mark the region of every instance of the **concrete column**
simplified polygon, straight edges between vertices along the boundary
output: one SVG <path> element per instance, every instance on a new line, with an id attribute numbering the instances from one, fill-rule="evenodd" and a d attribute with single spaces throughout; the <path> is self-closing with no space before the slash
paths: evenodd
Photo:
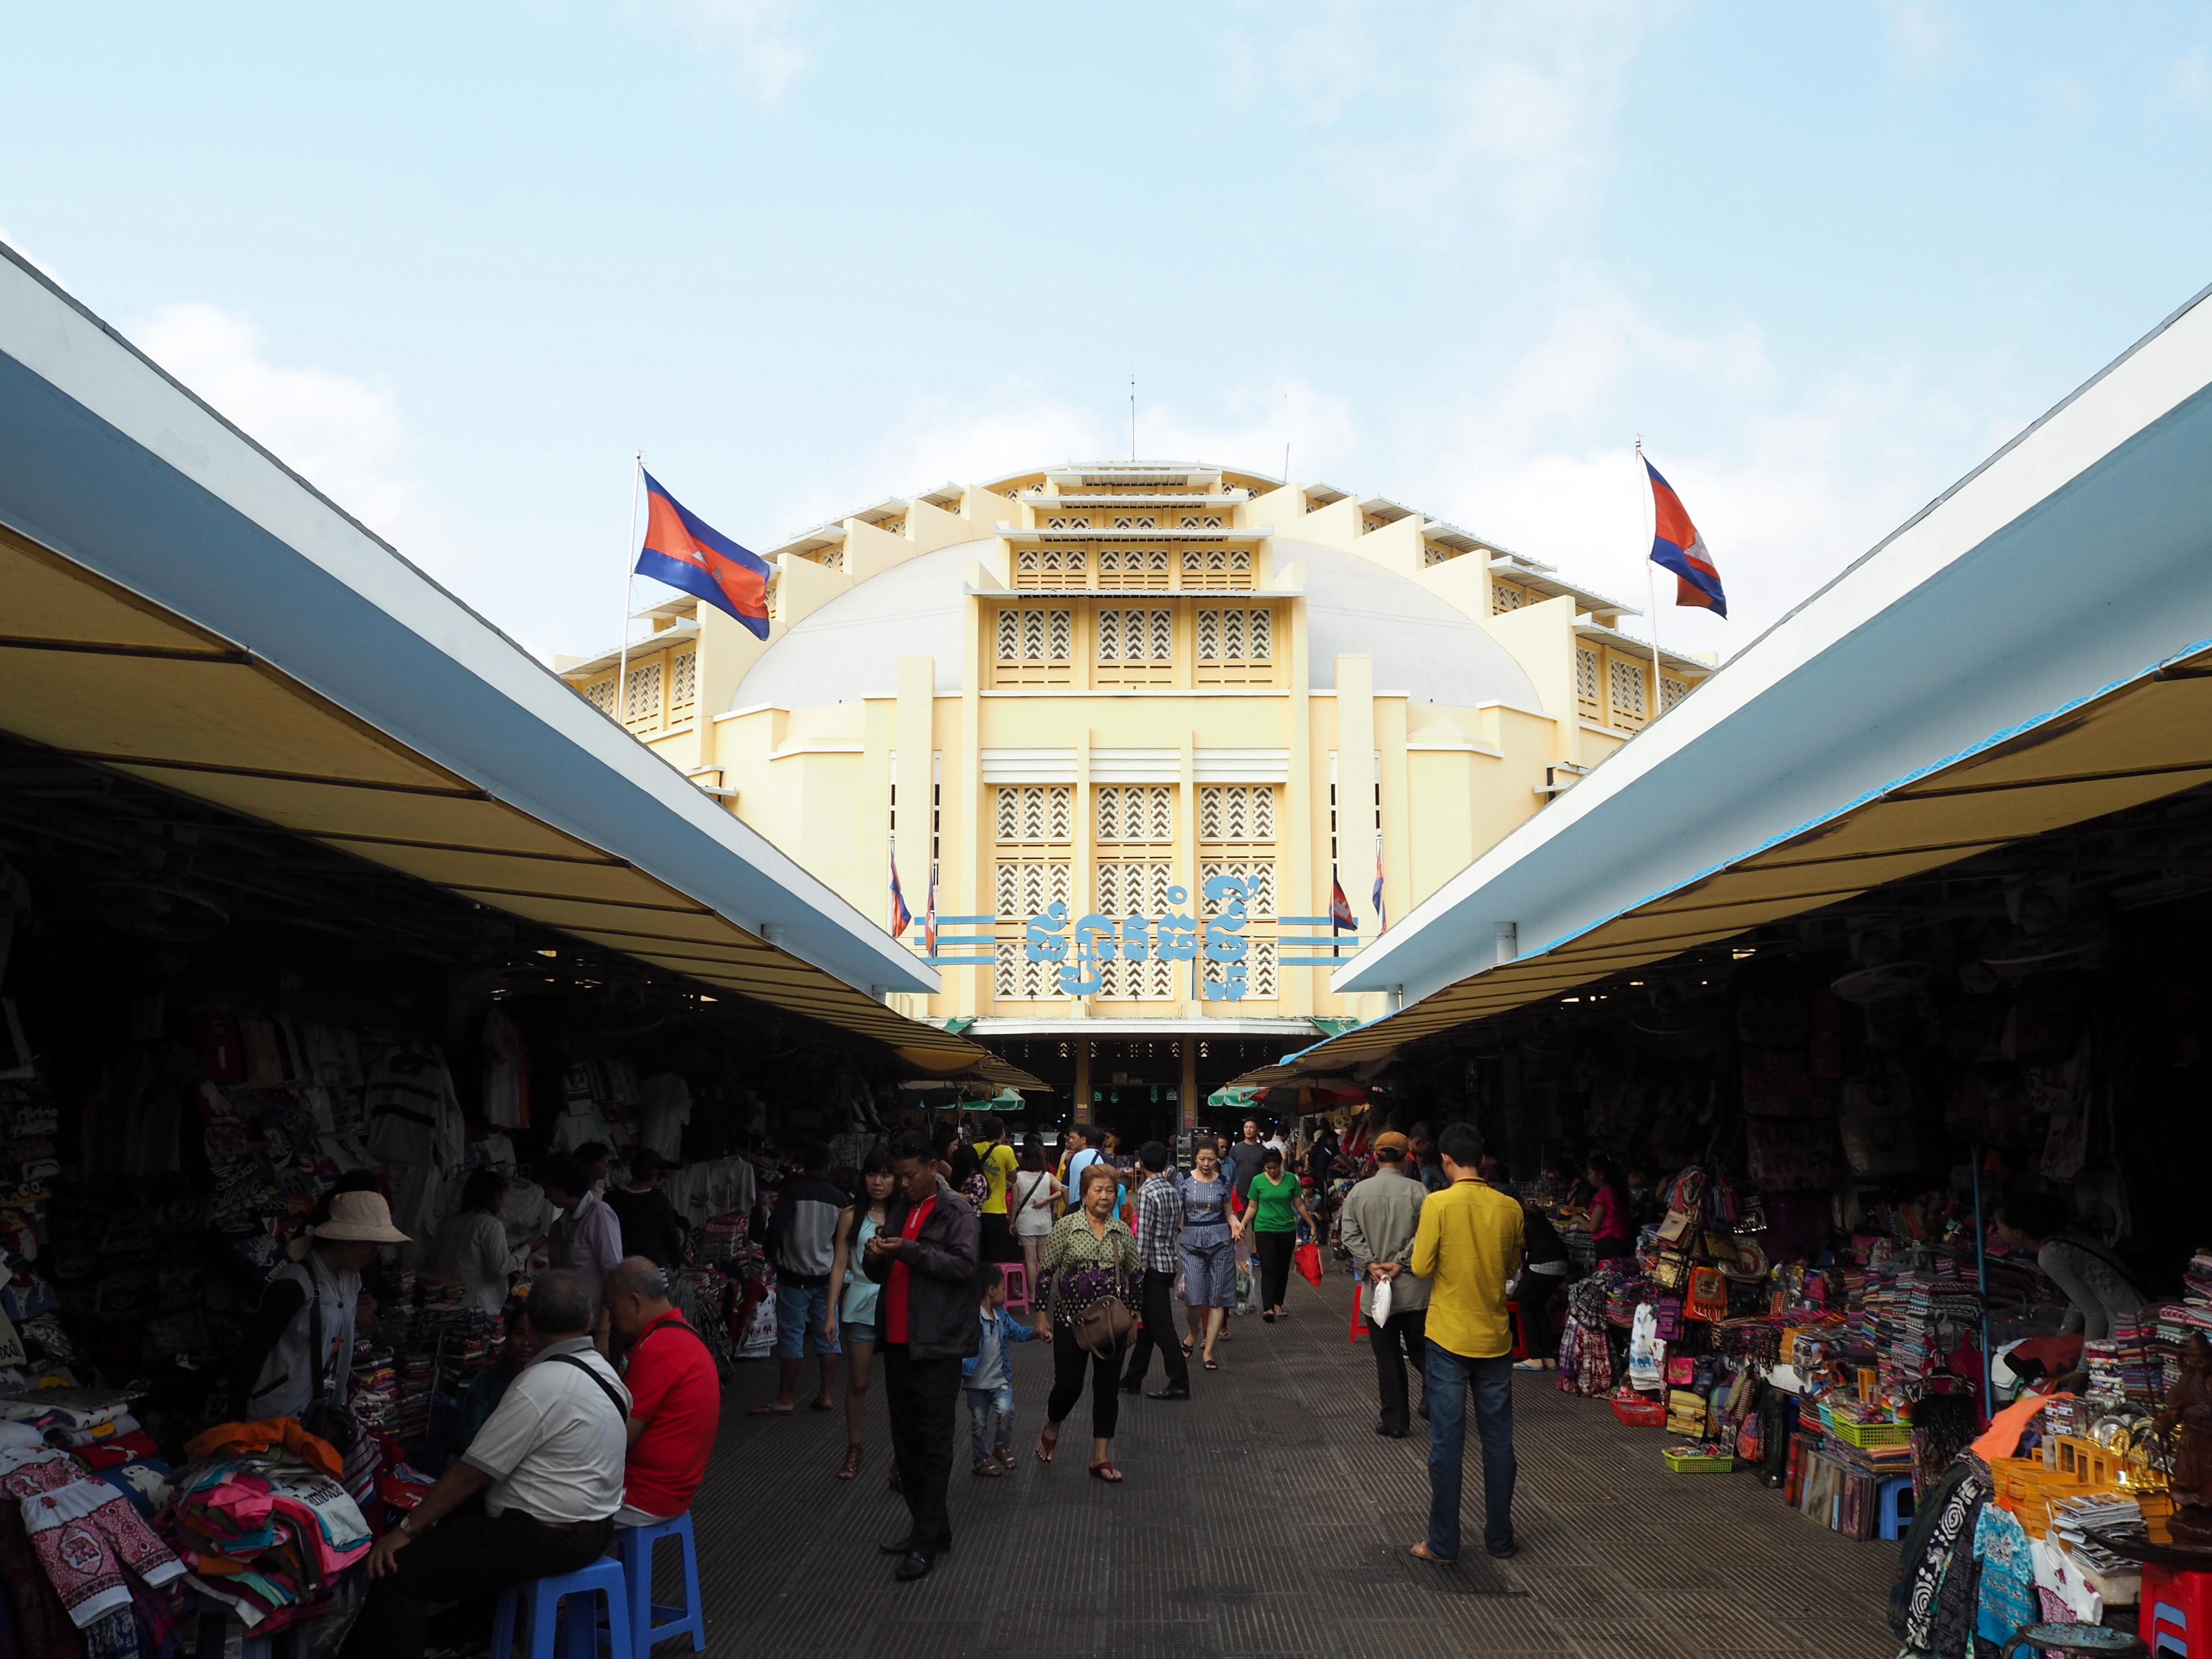
<path id="1" fill-rule="evenodd" d="M 1095 909 L 1097 891 L 1094 829 L 1095 814 L 1091 779 L 1091 730 L 1085 726 L 1074 732 L 1075 771 L 1072 826 L 1071 915 L 1069 934 L 1070 964 L 1073 963 L 1073 920 Z M 1088 999 L 1072 999 L 1072 1012 L 1079 1018 L 1093 1012 Z"/>
<path id="2" fill-rule="evenodd" d="M 1198 828 L 1194 732 L 1187 728 L 1181 733 L 1180 780 L 1176 854 L 1173 866 L 1176 880 L 1188 893 L 1184 912 L 1195 918 L 1202 918 L 1202 900 L 1198 877 L 1199 863 Z M 1197 999 L 1193 977 L 1195 963 L 1176 963 L 1186 1018 L 1198 1018 L 1204 1005 Z M 1199 933 L 1202 949 L 1203 927 L 1201 920 Z"/>
<path id="3" fill-rule="evenodd" d="M 1199 1107 L 1197 1060 L 1198 1038 L 1194 1033 L 1181 1038 L 1181 1073 L 1178 1124 L 1180 1128 L 1187 1130 L 1195 1128 Z"/>
<path id="4" fill-rule="evenodd" d="M 933 731 L 933 660 L 927 656 L 902 656 L 898 659 L 894 775 L 896 792 L 896 821 L 893 826 L 900 882 L 910 912 L 919 919 L 926 904 L 930 864 Z"/>
<path id="5" fill-rule="evenodd" d="M 1087 1037 L 1079 1035 L 1074 1042 L 1074 1100 L 1073 1122 L 1088 1127 L 1091 1121 L 1091 1043 Z"/>
<path id="6" fill-rule="evenodd" d="M 1372 658 L 1365 654 L 1340 654 L 1334 661 L 1338 731 L 1338 877 L 1362 922 L 1359 934 L 1364 942 L 1374 935 L 1374 918 L 1360 898 L 1371 884 L 1375 828 L 1374 811 L 1376 732 Z M 1379 1012 L 1371 996 L 1360 1000 L 1371 1006 L 1366 1012 Z"/>

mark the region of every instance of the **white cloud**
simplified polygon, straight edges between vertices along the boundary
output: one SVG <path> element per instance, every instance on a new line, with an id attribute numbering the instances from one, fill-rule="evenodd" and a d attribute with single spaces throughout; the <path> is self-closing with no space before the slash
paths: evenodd
<path id="1" fill-rule="evenodd" d="M 658 0 L 661 8 L 691 39 L 696 51 L 726 63 L 732 82 L 768 107 L 778 106 L 792 82 L 811 65 L 811 55 L 801 39 L 803 8 L 796 0 Z"/>
<path id="2" fill-rule="evenodd" d="M 837 475 L 817 478 L 780 511 L 778 522 L 787 529 L 801 528 L 896 494 L 928 489 L 945 482 L 977 483 L 1026 468 L 1083 459 L 1127 456 L 1131 444 L 1126 407 L 1079 405 L 1022 380 L 1010 380 L 973 402 L 931 396 L 915 399 L 878 442 Z M 1358 434 L 1348 400 L 1318 391 L 1302 380 L 1288 380 L 1230 387 L 1218 408 L 1203 411 L 1145 402 L 1140 382 L 1137 428 L 1138 453 L 1146 458 L 1203 460 L 1273 474 L 1279 471 L 1285 441 L 1293 444 L 1293 470 L 1303 477 L 1357 448 Z"/>
<path id="3" fill-rule="evenodd" d="M 1477 207 L 1522 233 L 1579 225 L 1594 212 L 1618 162 L 1613 129 L 1628 67 L 1666 7 L 1662 0 L 1571 0 L 1540 8 L 1498 0 L 1448 7 L 1363 3 L 1358 0 L 1297 0 L 1264 11 L 1273 31 L 1275 88 L 1309 120 L 1334 124 L 1358 107 L 1357 130 L 1382 136 L 1341 139 L 1334 159 L 1346 182 L 1372 204 L 1413 213 Z M 1248 97 L 1262 89 L 1256 77 L 1239 75 L 1231 89 Z M 1226 56 L 1236 60 L 1255 47 L 1249 38 Z"/>
<path id="4" fill-rule="evenodd" d="M 2212 101 L 2212 63 L 2202 49 L 2187 53 L 2176 64 L 2170 82 L 2170 94 L 2176 102 L 2199 105 Z"/>
<path id="5" fill-rule="evenodd" d="M 1910 75 L 1923 75 L 1938 67 L 1951 56 L 1958 40 L 1959 24 L 1948 8 L 1931 0 L 1881 0 L 1887 55 L 1893 70 Z"/>
<path id="6" fill-rule="evenodd" d="M 4 244 L 21 258 L 57 285 L 66 290 L 69 285 L 56 270 L 32 253 L 17 240 L 5 227 L 0 227 L 0 244 Z"/>
<path id="7" fill-rule="evenodd" d="M 389 386 L 318 368 L 278 366 L 267 359 L 262 333 L 247 316 L 200 301 L 163 305 L 131 332 L 135 342 L 161 367 L 354 516 L 380 533 L 412 514 L 419 492 L 404 465 L 413 447 L 396 397 Z"/>

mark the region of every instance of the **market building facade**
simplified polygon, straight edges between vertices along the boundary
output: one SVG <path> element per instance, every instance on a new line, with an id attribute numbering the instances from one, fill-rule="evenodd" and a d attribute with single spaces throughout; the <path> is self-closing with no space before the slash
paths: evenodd
<path id="1" fill-rule="evenodd" d="M 1194 462 L 1076 462 L 878 503 L 770 549 L 772 623 L 764 641 L 686 596 L 642 611 L 654 631 L 625 650 L 556 665 L 569 684 L 857 908 L 894 926 L 893 872 L 913 921 L 902 937 L 944 975 L 941 991 L 900 998 L 900 1008 L 1000 1048 L 1087 1109 L 1163 1128 L 1237 1070 L 1389 1010 L 1391 993 L 1332 991 L 1328 972 L 1698 685 L 1711 663 L 1661 653 L 1618 631 L 1632 608 L 1565 580 L 1557 570 L 1391 501 Z"/>

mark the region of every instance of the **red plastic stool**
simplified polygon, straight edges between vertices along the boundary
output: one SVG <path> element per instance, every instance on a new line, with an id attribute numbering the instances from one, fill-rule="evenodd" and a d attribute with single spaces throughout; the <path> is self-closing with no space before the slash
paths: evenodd
<path id="1" fill-rule="evenodd" d="M 2163 1659 L 2212 1659 L 2212 1572 L 2184 1570 L 2145 1562 L 2142 1568 L 2140 1631 L 2152 1654 Z"/>

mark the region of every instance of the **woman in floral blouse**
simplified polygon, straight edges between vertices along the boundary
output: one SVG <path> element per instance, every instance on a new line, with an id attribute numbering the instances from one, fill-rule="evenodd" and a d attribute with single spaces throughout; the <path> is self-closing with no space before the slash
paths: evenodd
<path id="1" fill-rule="evenodd" d="M 1139 1305 L 1139 1257 L 1134 1236 L 1115 1212 L 1119 1176 L 1112 1166 L 1095 1162 L 1084 1169 L 1079 1207 L 1061 1218 L 1046 1239 L 1040 1256 L 1041 1284 L 1034 1315 L 1037 1337 L 1052 1344 L 1055 1377 L 1048 1404 L 1048 1421 L 1036 1450 L 1039 1462 L 1052 1462 L 1061 1425 L 1082 1396 L 1087 1359 L 1091 1385 L 1093 1445 L 1089 1474 L 1115 1484 L 1123 1479 L 1109 1457 L 1118 1413 L 1118 1381 L 1126 1338 L 1104 1354 L 1089 1354 L 1076 1342 L 1076 1322 L 1087 1309 L 1111 1296 L 1132 1311 Z"/>

